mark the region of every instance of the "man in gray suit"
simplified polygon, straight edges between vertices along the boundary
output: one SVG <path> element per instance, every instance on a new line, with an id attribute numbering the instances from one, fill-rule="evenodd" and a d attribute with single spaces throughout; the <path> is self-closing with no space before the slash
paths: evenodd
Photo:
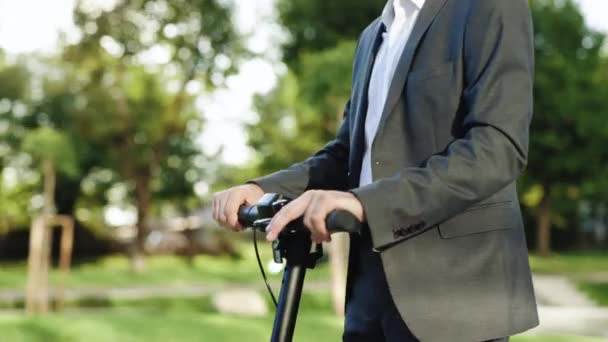
<path id="1" fill-rule="evenodd" d="M 273 241 L 288 222 L 302 215 L 316 242 L 329 240 L 324 221 L 327 214 L 336 209 L 348 210 L 367 225 L 362 234 L 351 236 L 351 246 L 344 341 L 474 341 L 503 340 L 538 324 L 522 220 L 515 182 L 526 166 L 532 108 L 533 68 L 533 38 L 531 18 L 526 0 L 389 0 L 381 16 L 367 27 L 359 37 L 354 64 L 352 90 L 337 137 L 312 157 L 287 169 L 216 194 L 213 205 L 215 218 L 226 227 L 238 230 L 237 209 L 243 203 L 255 203 L 264 192 L 279 193 L 295 199 L 274 217 L 269 227 L 268 239 Z"/>

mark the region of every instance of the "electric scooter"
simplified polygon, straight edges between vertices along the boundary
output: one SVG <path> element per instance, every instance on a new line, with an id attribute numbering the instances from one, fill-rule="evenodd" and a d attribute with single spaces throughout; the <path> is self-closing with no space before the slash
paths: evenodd
<path id="1" fill-rule="evenodd" d="M 271 338 L 271 342 L 292 342 L 292 340 L 307 267 L 313 269 L 323 254 L 322 245 L 317 243 L 313 248 L 310 232 L 304 225 L 301 218 L 289 223 L 272 244 L 273 258 L 276 263 L 281 263 L 285 259 L 286 264 L 282 280 L 278 303 L 275 299 L 267 281 L 266 284 L 273 299 L 277 305 Z M 239 222 L 242 226 L 254 228 L 254 242 L 256 231 L 265 232 L 268 225 L 275 214 L 290 201 L 278 194 L 268 194 L 264 195 L 254 206 L 240 206 L 238 216 Z M 329 233 L 345 232 L 359 234 L 362 224 L 350 212 L 339 210 L 329 214 L 326 219 L 326 226 Z M 267 279 L 260 261 L 256 243 L 255 247 L 259 265 L 265 280 Z"/>

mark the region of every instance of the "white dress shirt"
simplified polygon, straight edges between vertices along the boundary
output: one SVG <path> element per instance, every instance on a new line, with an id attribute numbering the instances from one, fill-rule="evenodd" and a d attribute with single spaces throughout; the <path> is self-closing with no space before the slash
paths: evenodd
<path id="1" fill-rule="evenodd" d="M 399 60 L 411 33 L 419 13 L 426 0 L 388 0 L 382 14 L 382 21 L 387 30 L 382 35 L 382 42 L 378 50 L 372 70 L 368 91 L 368 106 L 365 123 L 365 149 L 362 164 L 359 186 L 370 184 L 373 180 L 372 171 L 371 147 L 378 128 L 384 106 L 386 102 L 389 88 Z"/>

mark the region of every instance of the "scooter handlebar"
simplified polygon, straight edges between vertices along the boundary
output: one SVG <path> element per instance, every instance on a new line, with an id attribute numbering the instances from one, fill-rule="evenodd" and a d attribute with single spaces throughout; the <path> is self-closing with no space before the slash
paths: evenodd
<path id="1" fill-rule="evenodd" d="M 344 210 L 335 210 L 329 214 L 326 218 L 326 225 L 327 229 L 330 234 L 342 232 L 351 233 L 360 233 L 362 226 L 362 222 L 357 219 L 351 212 Z"/>
<path id="2" fill-rule="evenodd" d="M 360 233 L 361 231 L 362 224 L 351 212 L 344 210 L 335 210 L 326 216 L 326 228 L 330 234 L 342 232 L 351 233 Z M 269 219 L 269 217 L 260 217 L 257 206 L 246 206 L 244 205 L 239 208 L 238 215 L 238 219 L 240 224 L 245 227 L 252 227 L 256 221 L 263 219 Z"/>
<path id="3" fill-rule="evenodd" d="M 254 222 L 259 219 L 260 219 L 259 214 L 257 208 L 257 206 L 249 206 L 243 205 L 239 207 L 238 214 L 238 222 L 244 227 L 252 227 Z"/>

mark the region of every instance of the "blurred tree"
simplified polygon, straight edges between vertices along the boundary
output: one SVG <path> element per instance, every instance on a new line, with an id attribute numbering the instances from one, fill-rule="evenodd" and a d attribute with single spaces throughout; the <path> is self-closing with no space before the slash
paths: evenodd
<path id="1" fill-rule="evenodd" d="M 48 126 L 61 133 L 71 142 L 72 151 L 76 155 L 78 174 L 73 176 L 60 171 L 57 175 L 57 189 L 62 189 L 55 193 L 58 214 L 75 215 L 77 201 L 82 195 L 82 183 L 95 169 L 107 167 L 105 163 L 107 159 L 107 145 L 102 141 L 96 140 L 83 128 L 82 116 L 88 103 L 97 106 L 102 104 L 108 108 L 113 104 L 102 102 L 109 97 L 100 97 L 96 101 L 90 102 L 88 97 L 93 95 L 83 90 L 89 80 L 80 72 L 81 68 L 78 64 L 72 64 L 55 59 L 43 59 L 38 62 L 46 68 L 37 78 L 37 82 L 40 86 L 39 90 L 41 94 L 40 99 L 34 102 L 31 114 L 23 119 L 23 125 L 29 130 L 35 130 L 42 126 Z M 95 205 L 100 206 L 105 205 L 103 192 L 100 192 Z M 93 222 L 88 221 L 84 222 L 89 228 Z"/>
<path id="2" fill-rule="evenodd" d="M 76 177 L 70 177 L 61 169 L 57 174 L 57 185 L 63 190 L 55 192 L 59 212 L 73 213 L 83 189 L 86 194 L 83 204 L 90 205 L 92 200 L 106 201 L 104 192 L 118 183 L 127 185 L 127 200 L 132 200 L 137 209 L 137 237 L 133 250 L 133 269 L 138 272 L 143 266 L 141 255 L 146 234 L 146 220 L 151 210 L 173 208 L 181 212 L 201 205 L 194 194 L 194 184 L 204 177 L 203 166 L 214 161 L 202 155 L 195 143 L 202 126 L 200 93 L 212 91 L 223 84 L 226 76 L 235 72 L 240 58 L 246 54 L 232 24 L 231 9 L 225 1 L 215 0 L 138 0 L 117 2 L 114 6 L 99 6 L 87 1 L 79 1 L 75 10 L 75 20 L 83 35 L 77 43 L 65 46 L 59 59 L 40 58 L 28 65 L 3 66 L 4 58 L 0 55 L 0 132 L 0 159 L 3 172 L 5 163 L 16 163 L 25 157 L 19 150 L 22 142 L 35 155 L 41 131 L 28 135 L 28 131 L 43 127 L 53 130 L 71 142 L 78 162 Z M 1 203 L 19 187 L 5 188 L 0 184 Z M 31 163 L 26 160 L 19 163 L 26 167 Z"/>
<path id="3" fill-rule="evenodd" d="M 32 156 L 44 176 L 44 185 L 43 189 L 44 199 L 42 211 L 42 215 L 33 219 L 30 231 L 30 239 L 28 263 L 28 274 L 26 308 L 27 312 L 34 312 L 45 313 L 48 308 L 48 274 L 50 267 L 52 236 L 51 230 L 59 218 L 56 214 L 55 198 L 57 170 L 61 170 L 64 174 L 73 177 L 78 175 L 76 155 L 73 149 L 73 143 L 63 134 L 48 127 L 41 127 L 27 133 L 22 144 L 22 150 Z M 64 229 L 62 233 L 62 263 L 65 270 L 69 269 L 69 260 L 71 253 L 73 241 L 73 218 L 63 216 L 60 220 Z M 70 236 L 65 236 L 67 243 L 63 243 L 66 225 Z"/>
<path id="4" fill-rule="evenodd" d="M 282 168 L 307 157 L 334 136 L 341 120 L 344 107 L 350 93 L 352 62 L 354 55 L 355 41 L 362 30 L 378 16 L 385 4 L 385 0 L 365 1 L 361 2 L 342 0 L 332 1 L 310 0 L 278 0 L 279 20 L 288 33 L 288 40 L 283 47 L 283 61 L 287 64 L 289 72 L 282 76 L 274 90 L 267 95 L 255 97 L 255 106 L 260 118 L 259 123 L 248 127 L 250 145 L 260 154 L 261 162 L 258 167 L 261 174 Z M 276 122 L 281 126 L 281 130 L 273 129 Z"/>
<path id="5" fill-rule="evenodd" d="M 27 113 L 27 108 L 24 102 L 27 102 L 30 95 L 30 73 L 23 64 L 7 64 L 4 55 L 0 49 L 0 232 L 6 232 L 12 225 L 27 225 L 27 214 L 32 191 L 34 191 L 34 181 L 31 173 L 18 172 L 19 166 L 27 163 L 26 156 L 19 152 L 20 141 L 25 132 L 18 123 L 18 119 Z"/>
<path id="6" fill-rule="evenodd" d="M 140 271 L 143 266 L 143 245 L 147 234 L 146 223 L 155 195 L 170 195 L 171 199 L 187 198 L 193 194 L 193 184 L 200 175 L 199 169 L 192 167 L 193 161 L 200 153 L 194 146 L 195 135 L 200 133 L 201 118 L 194 105 L 195 95 L 201 91 L 210 91 L 223 84 L 225 75 L 236 71 L 236 60 L 243 51 L 232 24 L 230 9 L 223 2 L 214 0 L 180 1 L 141 0 L 120 2 L 109 10 L 87 7 L 88 2 L 79 2 L 75 12 L 76 23 L 84 35 L 77 44 L 66 47 L 63 58 L 75 69 L 77 83 L 73 86 L 82 97 L 74 102 L 77 114 L 74 120 L 79 132 L 104 153 L 104 165 L 118 174 L 129 186 L 129 197 L 133 199 L 137 209 L 137 237 L 132 251 L 134 271 Z"/>
<path id="7" fill-rule="evenodd" d="M 78 164 L 72 142 L 65 136 L 53 129 L 47 127 L 43 127 L 28 132 L 22 144 L 22 150 L 30 154 L 37 161 L 44 176 L 44 207 L 43 212 L 48 215 L 52 215 L 56 213 L 55 201 L 56 179 L 56 170 L 59 169 L 65 174 L 73 177 L 78 175 Z"/>
<path id="8" fill-rule="evenodd" d="M 137 210 L 137 236 L 132 255 L 134 272 L 143 268 L 142 252 L 147 231 L 146 223 L 152 203 L 152 194 L 171 194 L 174 200 L 177 189 L 167 190 L 178 183 L 183 186 L 178 189 L 191 193 L 198 171 L 180 173 L 197 154 L 193 141 L 201 120 L 194 105 L 195 94 L 201 91 L 209 91 L 222 84 L 226 75 L 236 70 L 236 60 L 244 51 L 232 24 L 231 11 L 225 2 L 214 0 L 137 0 L 120 2 L 110 10 L 88 8 L 81 0 L 75 11 L 76 24 L 82 29 L 83 37 L 77 44 L 67 47 L 64 54 L 66 60 L 77 66 L 84 80 L 81 91 L 88 95 L 79 115 L 80 128 L 93 140 L 106 147 L 108 166 L 129 184 Z"/>
<path id="9" fill-rule="evenodd" d="M 531 4 L 535 25 L 536 78 L 535 85 L 535 114 L 532 125 L 529 164 L 526 174 L 527 192 L 523 202 L 535 213 L 537 228 L 537 251 L 541 256 L 550 254 L 551 224 L 565 220 L 552 210 L 556 201 L 569 201 L 574 207 L 584 185 L 595 187 L 602 173 L 608 166 L 604 147 L 608 140 L 608 114 L 604 101 L 607 93 L 602 68 L 604 36 L 588 28 L 577 6 L 570 0 L 563 1 L 551 0 L 531 0 Z"/>
<path id="10" fill-rule="evenodd" d="M 308 157 L 322 145 L 333 138 L 342 119 L 344 107 L 350 94 L 351 72 L 355 46 L 354 41 L 343 41 L 335 47 L 320 52 L 303 54 L 300 63 L 302 67 L 299 77 L 290 72 L 281 79 L 279 84 L 269 95 L 256 97 L 255 104 L 260 116 L 260 121 L 248 128 L 250 145 L 259 153 L 263 161 L 258 168 L 261 173 L 272 172 Z M 282 129 L 277 129 L 277 124 Z"/>
<path id="11" fill-rule="evenodd" d="M 330 1 L 310 0 L 278 0 L 279 20 L 289 33 L 289 40 L 284 46 L 284 56 L 283 61 L 292 69 L 299 70 L 302 53 L 311 53 L 335 47 L 337 43 L 343 40 L 355 40 L 365 27 L 371 23 L 380 14 L 386 0 L 359 1 L 339 0 Z"/>
<path id="12" fill-rule="evenodd" d="M 2 170 L 9 160 L 8 159 L 19 145 L 20 138 L 25 131 L 16 128 L 16 121 L 27 113 L 27 108 L 25 104 L 29 101 L 30 93 L 30 80 L 31 76 L 26 66 L 22 64 L 5 64 L 3 55 L 0 49 L 0 145 L 0 166 Z"/>

